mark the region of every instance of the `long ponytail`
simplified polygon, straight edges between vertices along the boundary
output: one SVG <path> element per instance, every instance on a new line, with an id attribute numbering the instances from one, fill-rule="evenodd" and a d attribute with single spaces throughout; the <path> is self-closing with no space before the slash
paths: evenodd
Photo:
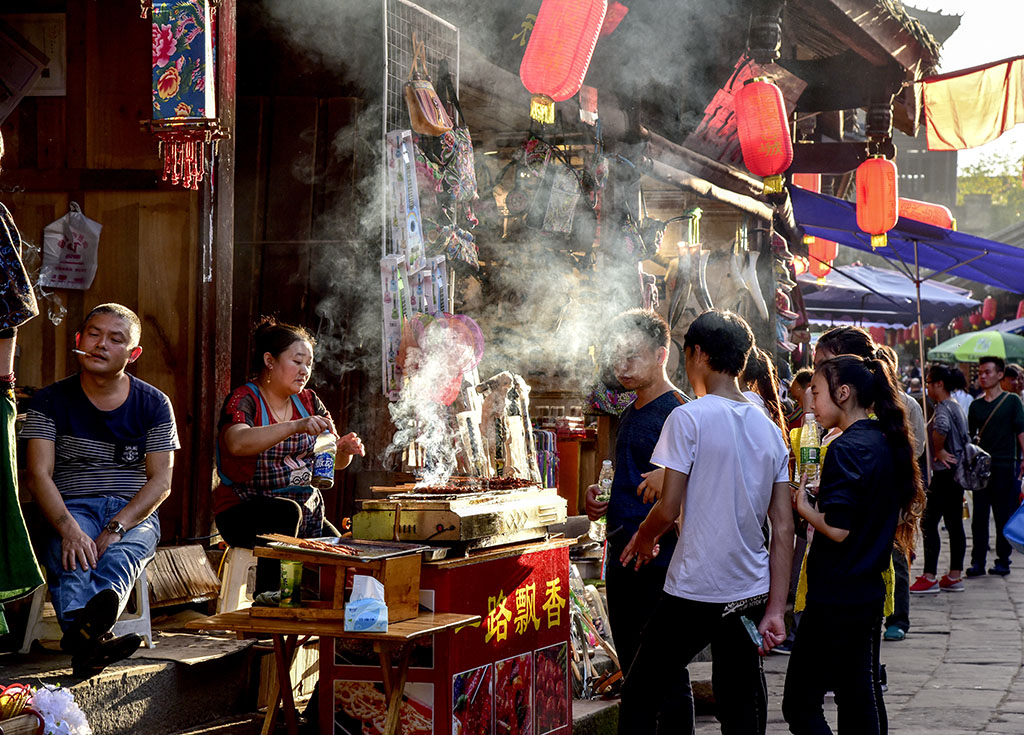
<path id="1" fill-rule="evenodd" d="M 838 404 L 837 396 L 838 388 L 845 384 L 852 388 L 859 406 L 873 411 L 888 445 L 893 453 L 894 465 L 893 485 L 898 495 L 901 512 L 895 540 L 898 546 L 905 555 L 914 549 L 925 498 L 920 470 L 914 454 L 911 425 L 897 388 L 895 375 L 885 360 L 865 359 L 852 355 L 842 355 L 825 362 L 818 368 L 825 374 L 833 401 Z"/>
<path id="2" fill-rule="evenodd" d="M 779 426 L 786 444 L 789 445 L 789 434 L 782 405 L 777 374 L 771 355 L 759 347 L 754 347 L 749 354 L 742 377 L 743 381 L 749 386 L 753 385 L 757 393 L 764 401 L 765 407 L 771 420 Z"/>

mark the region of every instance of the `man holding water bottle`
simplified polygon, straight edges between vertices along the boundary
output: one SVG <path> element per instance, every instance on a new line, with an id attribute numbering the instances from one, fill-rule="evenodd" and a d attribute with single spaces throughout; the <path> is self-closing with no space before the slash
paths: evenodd
<path id="1" fill-rule="evenodd" d="M 624 568 L 619 558 L 626 545 L 646 517 L 656 497 L 655 488 L 648 488 L 647 475 L 659 468 L 649 462 L 665 421 L 670 412 L 687 400 L 669 380 L 666 371 L 670 340 L 668 324 L 655 311 L 635 309 L 620 314 L 609 325 L 605 342 L 615 375 L 625 389 L 635 392 L 637 398 L 621 415 L 616 438 L 614 472 L 610 501 L 600 502 L 598 484 L 588 487 L 585 503 L 588 516 L 594 521 L 607 513 L 607 598 L 613 638 L 624 675 L 628 675 L 630 666 L 639 646 L 641 632 L 663 589 L 668 565 L 675 543 L 675 535 L 669 534 L 662 540 L 663 552 L 657 560 L 638 571 Z M 661 721 L 668 726 L 692 720 L 692 699 L 687 681 L 686 690 L 667 698 L 661 710 Z"/>

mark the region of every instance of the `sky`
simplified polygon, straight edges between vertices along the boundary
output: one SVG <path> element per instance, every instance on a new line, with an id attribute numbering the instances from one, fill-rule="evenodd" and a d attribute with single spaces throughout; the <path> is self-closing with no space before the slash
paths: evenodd
<path id="1" fill-rule="evenodd" d="M 905 0 L 905 5 L 942 13 L 962 15 L 961 25 L 942 47 L 940 71 L 948 72 L 967 68 L 1024 54 L 1024 0 Z M 1019 124 L 996 140 L 983 146 L 959 152 L 957 165 L 961 169 L 992 153 L 1011 153 L 1024 156 L 1024 124 Z"/>

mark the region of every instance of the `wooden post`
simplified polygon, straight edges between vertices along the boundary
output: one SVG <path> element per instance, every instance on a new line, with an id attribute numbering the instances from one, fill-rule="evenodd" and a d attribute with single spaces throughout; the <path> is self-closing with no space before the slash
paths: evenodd
<path id="1" fill-rule="evenodd" d="M 207 535 L 211 524 L 211 484 L 215 468 L 214 445 L 220 406 L 230 388 L 231 360 L 231 328 L 234 238 L 234 172 L 237 35 L 236 0 L 222 0 L 217 11 L 217 113 L 222 125 L 231 136 L 220 141 L 212 173 L 204 184 L 200 204 L 199 257 L 197 263 L 198 299 L 196 334 L 197 355 L 195 400 L 193 414 L 196 426 L 190 461 L 179 463 L 191 473 L 191 503 L 184 503 L 185 515 L 182 526 L 192 537 Z"/>

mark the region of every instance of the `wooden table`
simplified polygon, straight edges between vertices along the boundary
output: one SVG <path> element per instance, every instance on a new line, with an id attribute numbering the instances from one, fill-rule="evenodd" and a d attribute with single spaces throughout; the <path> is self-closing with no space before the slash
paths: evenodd
<path id="1" fill-rule="evenodd" d="M 347 632 L 340 621 L 318 620 L 295 621 L 251 616 L 249 609 L 224 613 L 188 623 L 186 628 L 198 630 L 223 630 L 235 632 L 240 638 L 269 635 L 273 638 L 280 695 L 289 734 L 298 735 L 298 719 L 293 698 L 290 674 L 291 660 L 300 637 L 319 636 L 343 639 L 359 639 L 372 641 L 379 656 L 383 685 L 387 702 L 387 716 L 384 734 L 393 735 L 398 731 L 400 709 L 408 671 L 409 657 L 413 643 L 420 638 L 481 621 L 480 615 L 445 613 L 424 613 L 415 618 L 389 624 L 387 632 Z M 275 699 L 267 713 L 267 723 L 271 723 L 277 704 Z M 397 667 L 391 664 L 393 651 L 398 653 Z"/>

